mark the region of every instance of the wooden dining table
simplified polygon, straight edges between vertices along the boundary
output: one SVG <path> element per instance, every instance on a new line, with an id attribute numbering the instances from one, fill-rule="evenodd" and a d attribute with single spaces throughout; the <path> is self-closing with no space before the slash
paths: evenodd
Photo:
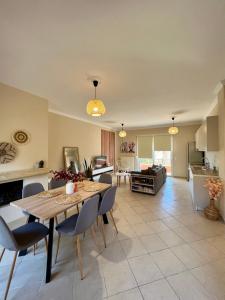
<path id="1" fill-rule="evenodd" d="M 66 195 L 66 191 L 65 187 L 66 186 L 40 193 L 30 197 L 25 198 L 15 201 L 11 202 L 10 205 L 29 213 L 28 222 L 34 222 L 37 218 L 44 221 L 49 219 L 49 231 L 48 248 L 47 255 L 46 278 L 46 283 L 50 282 L 51 278 L 52 258 L 53 241 L 54 229 L 54 218 L 58 215 L 65 212 L 69 209 L 87 200 L 96 195 L 99 194 L 101 199 L 101 194 L 112 186 L 109 184 L 95 182 L 85 181 L 78 184 L 78 191 L 71 195 Z M 20 255 L 26 255 L 27 251 L 25 250 L 20 253 Z M 104 217 L 104 222 L 107 223 L 107 216 Z"/>

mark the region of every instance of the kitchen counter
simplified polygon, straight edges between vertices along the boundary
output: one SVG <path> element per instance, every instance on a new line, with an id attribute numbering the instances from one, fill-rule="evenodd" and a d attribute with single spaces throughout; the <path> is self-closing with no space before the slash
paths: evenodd
<path id="1" fill-rule="evenodd" d="M 196 210 L 204 210 L 209 204 L 209 198 L 207 188 L 205 187 L 206 181 L 208 178 L 213 177 L 219 177 L 218 172 L 214 172 L 212 169 L 206 170 L 207 169 L 202 169 L 202 166 L 192 165 L 190 166 L 189 167 L 189 184 L 191 195 L 192 195 L 193 207 Z"/>
<path id="2" fill-rule="evenodd" d="M 205 169 L 201 167 L 203 166 L 195 165 L 191 165 L 191 167 L 190 165 L 191 171 L 193 175 L 194 176 L 200 176 L 213 177 L 217 177 L 219 176 L 218 171 L 214 171 L 213 169 Z"/>

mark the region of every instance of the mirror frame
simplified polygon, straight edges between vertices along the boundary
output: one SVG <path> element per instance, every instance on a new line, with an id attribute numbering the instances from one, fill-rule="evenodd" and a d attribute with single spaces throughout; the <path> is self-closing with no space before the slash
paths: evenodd
<path id="1" fill-rule="evenodd" d="M 76 173 L 80 172 L 81 170 L 81 168 L 79 156 L 79 148 L 77 147 L 63 147 L 63 151 L 64 163 L 64 167 L 67 172 L 68 168 L 67 161 L 66 151 L 70 150 L 74 150 L 76 152 L 74 161 L 75 163 L 75 167 Z"/>

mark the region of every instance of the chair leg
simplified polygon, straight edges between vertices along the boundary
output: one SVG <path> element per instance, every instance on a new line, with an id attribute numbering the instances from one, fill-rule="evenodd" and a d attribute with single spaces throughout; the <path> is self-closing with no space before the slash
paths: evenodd
<path id="1" fill-rule="evenodd" d="M 56 252 L 55 263 L 56 265 L 57 261 L 57 257 L 58 255 L 60 242 L 61 238 L 61 234 L 58 234 L 57 248 Z"/>
<path id="2" fill-rule="evenodd" d="M 67 211 L 64 211 L 64 216 L 66 220 L 67 217 Z"/>
<path id="3" fill-rule="evenodd" d="M 79 266 L 80 273 L 81 279 L 82 280 L 84 279 L 83 268 L 83 264 L 81 250 L 80 243 L 80 239 L 79 234 L 76 239 L 76 245 L 78 258 Z"/>
<path id="4" fill-rule="evenodd" d="M 45 240 L 46 253 L 48 254 L 48 244 L 47 237 L 44 238 Z"/>
<path id="5" fill-rule="evenodd" d="M 16 251 L 14 255 L 14 257 L 10 272 L 9 278 L 7 283 L 6 292 L 5 290 L 4 300 L 8 299 L 7 298 L 8 293 L 12 278 L 15 265 L 17 256 L 18 255 L 18 251 Z"/>
<path id="6" fill-rule="evenodd" d="M 115 220 L 113 216 L 112 210 L 110 210 L 110 215 L 112 219 L 113 223 L 117 233 L 118 235 L 118 230 L 116 225 Z"/>
<path id="7" fill-rule="evenodd" d="M 55 222 L 57 226 L 58 224 L 58 219 L 56 215 L 55 217 Z"/>
<path id="8" fill-rule="evenodd" d="M 36 247 L 34 243 L 33 248 L 33 254 L 35 257 L 36 252 L 35 254 Z"/>
<path id="9" fill-rule="evenodd" d="M 0 256 L 0 263 L 2 259 L 5 251 L 5 248 L 4 248 Z"/>
<path id="10" fill-rule="evenodd" d="M 91 229 L 91 232 L 92 238 L 96 247 L 99 252 L 101 250 L 99 249 L 96 237 L 96 235 L 95 231 L 94 226 L 91 226 L 90 231 Z"/>
<path id="11" fill-rule="evenodd" d="M 77 211 L 79 215 L 79 205 L 77 205 Z"/>
<path id="12" fill-rule="evenodd" d="M 104 229 L 104 225 L 103 220 L 101 215 L 100 217 L 100 221 L 102 234 L 104 242 L 105 249 L 106 247 L 106 241 Z"/>

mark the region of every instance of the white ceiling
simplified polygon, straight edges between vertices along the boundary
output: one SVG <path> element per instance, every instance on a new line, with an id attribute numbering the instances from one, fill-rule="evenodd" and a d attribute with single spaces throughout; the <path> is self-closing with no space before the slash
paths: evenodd
<path id="1" fill-rule="evenodd" d="M 96 94 L 105 102 L 107 112 L 103 118 L 94 120 L 115 128 L 123 121 L 127 127 L 144 127 L 168 124 L 172 113 L 177 114 L 177 122 L 192 122 L 202 119 L 207 112 L 214 97 L 213 91 L 217 83 L 225 77 L 225 0 L 117 0 L 113 1 L 99 0 L 18 0 L 0 0 L 0 81 L 48 99 L 50 103 L 50 108 L 77 117 L 93 121 L 92 117 L 86 116 L 86 103 L 95 93 L 89 78 L 98 77 L 102 80 Z"/>

